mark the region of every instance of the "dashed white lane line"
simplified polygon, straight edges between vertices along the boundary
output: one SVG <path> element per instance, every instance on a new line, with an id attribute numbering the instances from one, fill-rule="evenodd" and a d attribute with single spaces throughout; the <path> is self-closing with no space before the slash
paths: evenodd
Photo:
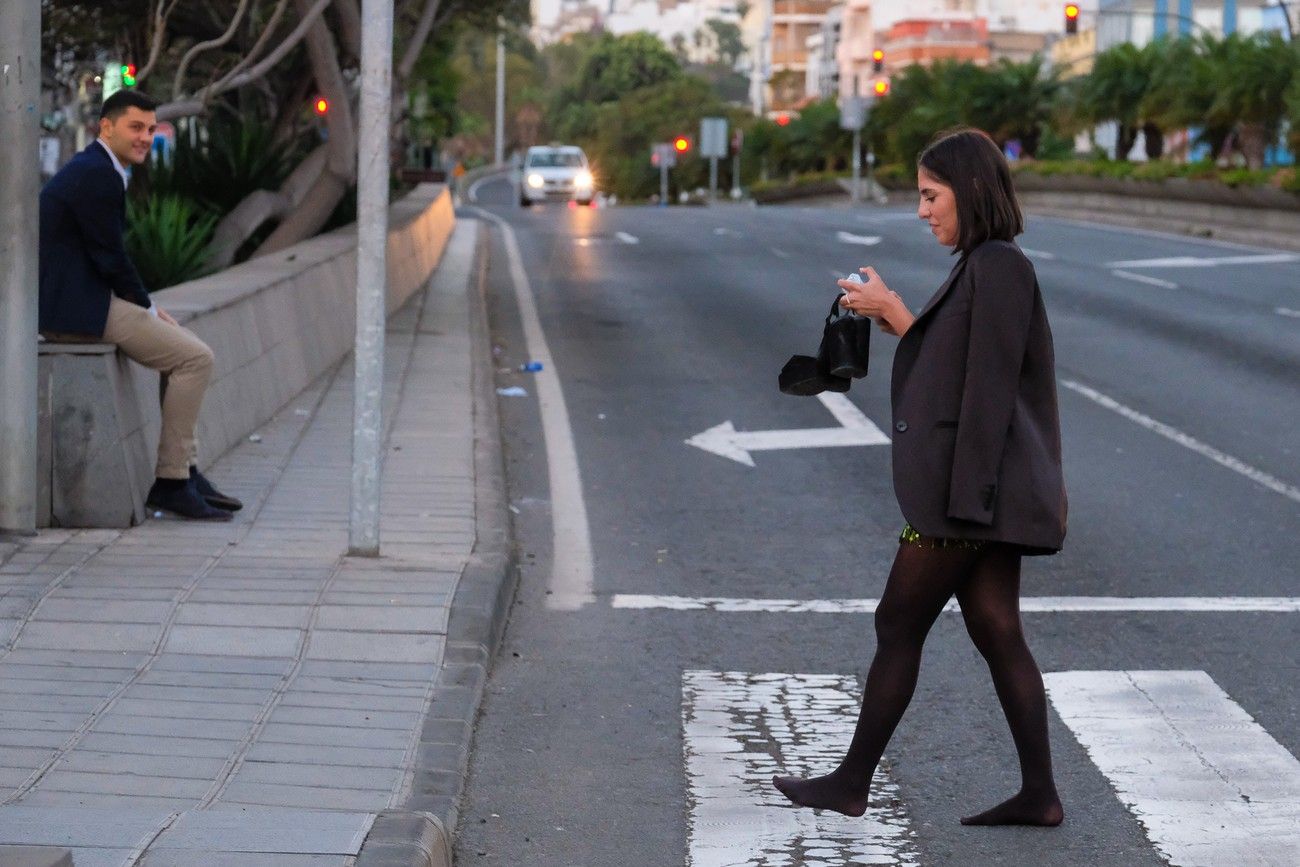
<path id="1" fill-rule="evenodd" d="M 774 247 L 770 249 L 772 253 L 780 258 L 785 259 L 789 259 L 791 254 L 779 248 Z"/>
<path id="2" fill-rule="evenodd" d="M 1054 260 L 1057 256 L 1050 252 L 1027 248 L 1022 247 L 1021 250 L 1025 255 L 1035 258 L 1047 260 Z"/>
<path id="3" fill-rule="evenodd" d="M 1045 687 L 1058 713 L 1114 787 L 1120 800 L 1145 827 L 1149 839 L 1170 863 L 1203 867 L 1271 867 L 1300 864 L 1300 763 L 1202 671 L 1073 671 L 1044 674 Z"/>
<path id="4" fill-rule="evenodd" d="M 1300 318 L 1300 310 L 1296 310 L 1284 307 L 1276 307 L 1275 312 L 1279 315 L 1295 318 Z"/>
<path id="5" fill-rule="evenodd" d="M 631 245 L 639 244 L 639 238 L 624 231 L 616 232 L 616 237 L 620 242 Z"/>
<path id="6" fill-rule="evenodd" d="M 915 835 L 884 764 L 872 780 L 870 809 L 862 818 L 850 818 L 826 811 L 794 809 L 770 783 L 773 774 L 808 776 L 833 770 L 852 734 L 858 711 L 856 678 L 839 675 L 773 674 L 687 670 L 683 675 L 684 754 L 689 792 L 690 822 L 687 862 L 690 867 L 775 867 L 781 865 L 832 867 L 849 864 L 917 865 Z"/>
<path id="7" fill-rule="evenodd" d="M 1178 288 L 1178 284 L 1173 282 L 1144 275 L 1136 274 L 1122 270 L 1112 270 L 1111 272 L 1114 276 L 1133 281 L 1168 289 L 1174 289 Z"/>
<path id="8" fill-rule="evenodd" d="M 836 237 L 837 240 L 843 243 L 866 246 L 874 246 L 878 244 L 882 241 L 882 237 L 874 235 L 858 235 L 843 231 L 838 231 Z"/>
<path id="9" fill-rule="evenodd" d="M 1022 597 L 1020 604 L 1023 613 L 1124 612 L 1153 612 L 1300 613 L 1300 597 L 1117 597 L 1095 596 Z M 615 594 L 610 601 L 614 609 L 662 609 L 682 611 L 712 611 L 728 613 L 778 613 L 869 614 L 875 611 L 880 600 L 873 598 L 813 599 L 808 600 L 716 597 L 693 597 L 647 594 Z M 959 604 L 953 598 L 943 609 L 947 612 L 959 612 Z"/>
<path id="10" fill-rule="evenodd" d="M 552 516 L 553 560 L 546 607 L 559 610 L 578 610 L 593 601 L 594 574 L 589 525 L 576 449 L 561 383 L 541 325 L 534 296 L 513 230 L 505 221 L 486 211 L 478 211 L 500 228 L 506 248 L 529 359 L 542 362 L 542 368 L 534 376 L 546 450 Z"/>
<path id="11" fill-rule="evenodd" d="M 1166 424 L 1151 418 L 1089 387 L 1070 380 L 1060 380 L 1063 386 L 1133 421 L 1141 426 L 1159 434 L 1204 456 L 1295 502 L 1300 503 L 1300 488 L 1280 480 L 1232 456 L 1222 452 Z"/>
<path id="12" fill-rule="evenodd" d="M 1183 256 L 1115 261 L 1106 263 L 1106 268 L 1206 268 L 1223 266 L 1288 263 L 1300 261 L 1300 254 L 1279 253 L 1277 254 L 1258 254 L 1212 257 Z"/>

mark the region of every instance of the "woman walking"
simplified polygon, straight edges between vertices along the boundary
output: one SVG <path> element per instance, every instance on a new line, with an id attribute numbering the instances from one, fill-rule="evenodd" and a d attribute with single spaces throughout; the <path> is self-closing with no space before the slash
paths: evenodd
<path id="1" fill-rule="evenodd" d="M 961 822 L 972 825 L 1059 825 L 1064 815 L 1052 775 L 1044 683 L 1021 630 L 1019 600 L 1021 556 L 1059 552 L 1065 535 L 1067 507 L 1062 473 L 1052 338 L 1033 267 L 1012 239 L 1024 230 L 1007 163 L 996 144 L 980 130 L 962 129 L 937 137 L 918 158 L 919 217 L 927 221 L 937 240 L 960 257 L 947 279 L 915 318 L 872 268 L 864 268 L 865 284 L 842 281 L 844 307 L 877 320 L 883 330 L 901 337 L 894 360 L 892 382 L 894 487 L 906 524 L 875 618 L 877 649 L 868 673 L 860 716 L 845 758 L 830 774 L 814 778 L 774 777 L 773 784 L 796 805 L 860 816 L 866 811 L 870 781 L 890 738 L 913 695 L 926 633 L 954 593 L 971 638 L 987 663 L 1019 756 L 1023 786 L 1011 799 Z"/>

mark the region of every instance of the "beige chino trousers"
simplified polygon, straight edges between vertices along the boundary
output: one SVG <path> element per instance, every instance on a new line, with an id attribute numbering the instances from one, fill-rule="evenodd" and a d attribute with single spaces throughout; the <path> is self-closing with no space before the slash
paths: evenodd
<path id="1" fill-rule="evenodd" d="M 112 296 L 102 341 L 116 345 L 131 359 L 162 374 L 164 383 L 161 410 L 162 419 L 156 473 L 159 478 L 186 479 L 189 475 L 189 465 L 197 463 L 197 421 L 203 397 L 211 376 L 214 358 L 212 351 L 205 343 L 188 329 L 165 322 L 138 305 Z"/>

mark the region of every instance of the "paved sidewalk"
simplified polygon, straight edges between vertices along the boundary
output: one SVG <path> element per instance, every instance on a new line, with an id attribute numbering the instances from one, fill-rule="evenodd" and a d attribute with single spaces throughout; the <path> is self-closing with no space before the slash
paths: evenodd
<path id="1" fill-rule="evenodd" d="M 76 865 L 344 865 L 360 863 L 437 864 L 448 854 L 440 821 L 453 823 L 474 717 L 507 583 L 502 499 L 492 496 L 496 415 L 480 397 L 487 350 L 480 317 L 478 222 L 461 220 L 429 287 L 390 319 L 386 347 L 385 418 L 388 438 L 383 485 L 381 559 L 346 557 L 353 375 L 347 362 L 297 398 L 267 426 L 217 463 L 208 475 L 247 504 L 231 524 L 209 525 L 159 518 L 127 531 L 51 531 L 0 552 L 0 652 L 0 843 L 68 847 Z M 449 647 L 449 620 L 461 623 Z"/>

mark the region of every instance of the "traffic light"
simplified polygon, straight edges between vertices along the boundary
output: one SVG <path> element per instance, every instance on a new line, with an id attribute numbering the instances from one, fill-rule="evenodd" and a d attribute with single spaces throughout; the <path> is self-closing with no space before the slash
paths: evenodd
<path id="1" fill-rule="evenodd" d="M 313 106 L 313 110 L 318 117 L 325 117 L 329 111 L 329 103 L 327 99 L 323 97 L 317 97 L 314 101 Z"/>
<path id="2" fill-rule="evenodd" d="M 690 150 L 691 146 L 690 139 L 684 136 L 679 136 L 673 140 L 673 149 L 679 154 L 685 154 Z"/>
<path id="3" fill-rule="evenodd" d="M 876 80 L 873 84 L 873 93 L 878 97 L 883 97 L 887 95 L 890 89 L 890 81 L 886 78 L 882 78 Z"/>
<path id="4" fill-rule="evenodd" d="M 1080 7 L 1074 3 L 1067 3 L 1064 8 L 1065 16 L 1065 33 L 1072 35 L 1077 34 L 1078 30 L 1078 21 L 1080 13 Z"/>
<path id="5" fill-rule="evenodd" d="M 127 87 L 134 87 L 136 83 L 136 66 L 133 64 L 123 64 L 121 68 L 122 84 Z"/>
<path id="6" fill-rule="evenodd" d="M 881 49 L 875 49 L 872 53 L 873 73 L 879 74 L 883 71 L 884 51 Z"/>
<path id="7" fill-rule="evenodd" d="M 791 120 L 790 115 L 784 111 L 775 116 L 775 121 L 780 127 L 788 126 Z"/>

